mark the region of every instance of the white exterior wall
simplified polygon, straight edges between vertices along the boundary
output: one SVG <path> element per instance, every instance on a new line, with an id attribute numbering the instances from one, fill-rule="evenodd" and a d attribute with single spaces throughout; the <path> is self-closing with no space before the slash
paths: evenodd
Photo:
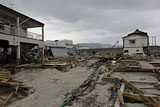
<path id="1" fill-rule="evenodd" d="M 4 26 L 4 30 L 0 30 L 0 32 L 8 34 L 16 35 L 17 35 L 17 28 L 13 28 L 12 26 L 12 29 L 16 32 L 13 34 L 11 32 L 11 25 L 16 26 L 16 21 L 10 19 L 4 18 L 1 16 L 0 15 L 0 20 L 4 21 Z M 26 37 L 27 37 L 27 28 L 23 23 L 23 27 L 26 28 L 26 31 L 23 30 L 21 24 L 19 27 L 19 36 Z M 5 25 L 6 22 L 9 23 L 9 27 L 8 25 Z"/>
<path id="2" fill-rule="evenodd" d="M 53 45 L 53 46 L 58 47 L 64 47 L 69 48 L 73 48 L 73 41 L 71 40 L 60 40 L 56 42 L 54 40 Z"/>
<path id="3" fill-rule="evenodd" d="M 132 36 L 130 36 L 126 38 L 124 38 L 124 47 L 142 47 L 145 46 L 143 47 L 148 46 L 148 41 L 147 43 L 148 39 L 148 38 L 144 36 L 134 35 Z M 135 44 L 134 45 L 132 44 L 133 45 L 129 44 L 129 40 L 135 40 Z"/>
<path id="4" fill-rule="evenodd" d="M 44 48 L 44 42 L 39 40 L 37 40 L 26 38 L 15 36 L 8 35 L 6 34 L 1 34 L 0 32 L 0 40 L 5 40 L 9 41 L 9 45 L 18 46 L 20 45 L 20 42 L 26 43 L 30 43 L 39 45 L 40 48 Z"/>
<path id="5" fill-rule="evenodd" d="M 124 38 L 123 43 L 124 41 L 124 52 L 126 50 L 130 51 L 128 53 L 124 53 L 124 54 L 135 55 L 138 53 L 143 53 L 144 56 L 143 47 L 147 47 L 149 45 L 148 42 L 148 37 L 144 36 L 136 35 L 131 35 L 131 36 Z M 135 40 L 135 44 L 130 44 L 129 41 L 131 40 Z M 137 51 L 138 50 L 140 51 Z"/>
<path id="6" fill-rule="evenodd" d="M 124 50 L 128 50 L 130 52 L 126 53 L 123 54 L 127 55 L 126 54 L 132 55 L 136 55 L 138 53 L 143 53 L 144 56 L 143 47 L 138 47 L 140 48 L 136 47 L 138 48 L 134 47 L 136 48 L 124 48 Z M 138 50 L 140 51 L 137 51 Z"/>

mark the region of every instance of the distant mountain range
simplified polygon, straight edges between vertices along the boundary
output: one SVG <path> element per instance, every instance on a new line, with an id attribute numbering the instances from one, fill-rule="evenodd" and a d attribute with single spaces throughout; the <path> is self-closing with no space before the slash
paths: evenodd
<path id="1" fill-rule="evenodd" d="M 88 48 L 92 49 L 95 48 L 93 49 L 98 48 L 110 48 L 114 45 L 109 44 L 105 44 L 97 43 L 77 43 L 79 44 L 74 44 L 75 46 L 79 46 L 90 47 Z"/>
<path id="2" fill-rule="evenodd" d="M 110 48 L 114 46 L 112 44 L 108 44 L 94 43 L 79 43 L 77 44 L 73 44 L 76 46 L 80 46 L 89 47 L 90 49 L 103 48 Z M 49 40 L 46 40 L 45 43 L 45 45 L 53 45 L 53 41 Z M 122 47 L 121 45 L 120 47 Z"/>
<path id="3" fill-rule="evenodd" d="M 48 40 L 44 41 L 44 44 L 50 46 L 54 45 L 53 44 L 53 41 L 51 40 Z"/>

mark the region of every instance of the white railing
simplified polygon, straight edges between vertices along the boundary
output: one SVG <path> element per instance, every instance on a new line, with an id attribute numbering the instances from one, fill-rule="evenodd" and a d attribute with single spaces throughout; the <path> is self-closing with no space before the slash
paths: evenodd
<path id="1" fill-rule="evenodd" d="M 27 38 L 35 39 L 38 40 L 42 40 L 42 35 L 31 32 L 27 32 Z"/>
<path id="2" fill-rule="evenodd" d="M 19 37 L 24 37 L 32 39 L 41 40 L 42 40 L 42 35 L 31 32 L 27 32 L 21 29 L 19 29 L 19 33 L 20 31 L 21 33 L 24 32 L 24 35 L 22 35 L 20 34 Z M 0 28 L 0 33 L 2 33 L 14 36 L 18 36 L 17 33 L 17 28 L 8 26 L 6 25 L 0 25 L 0 26 L 4 26 L 4 31 L 3 29 L 1 30 Z M 11 30 L 12 30 L 12 31 L 11 32 Z M 24 36 L 25 35 L 27 36 Z"/>

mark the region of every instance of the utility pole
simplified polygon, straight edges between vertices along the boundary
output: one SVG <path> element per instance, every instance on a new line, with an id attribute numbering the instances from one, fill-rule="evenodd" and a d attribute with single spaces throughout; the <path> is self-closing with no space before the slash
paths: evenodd
<path id="1" fill-rule="evenodd" d="M 152 38 L 152 47 L 153 45 L 153 36 Z"/>
<path id="2" fill-rule="evenodd" d="M 155 37 L 155 47 L 156 45 L 156 35 Z"/>
<path id="3" fill-rule="evenodd" d="M 157 53 L 156 42 L 156 35 L 155 38 L 155 53 Z"/>

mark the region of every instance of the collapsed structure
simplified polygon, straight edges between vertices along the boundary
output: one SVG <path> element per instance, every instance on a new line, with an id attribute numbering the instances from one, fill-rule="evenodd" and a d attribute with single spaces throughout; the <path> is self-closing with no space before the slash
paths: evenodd
<path id="1" fill-rule="evenodd" d="M 44 53 L 44 42 L 43 44 L 44 38 L 44 24 L 34 19 L 16 11 L 5 6 L 1 4 L 0 5 L 0 41 L 0 47 L 7 51 L 6 53 L 8 52 L 8 48 L 12 48 L 11 49 L 12 56 L 14 52 L 16 55 L 16 59 L 19 60 L 20 60 L 21 56 L 21 53 L 23 53 L 27 52 L 27 48 L 25 48 L 30 46 L 32 49 L 34 46 L 38 46 L 42 51 L 42 57 Z M 40 34 L 29 32 L 29 28 L 30 30 L 32 28 L 41 28 Z"/>
<path id="2" fill-rule="evenodd" d="M 136 31 L 123 38 L 124 48 L 110 48 L 106 51 L 105 49 L 89 49 L 85 47 L 76 47 L 79 53 L 79 57 L 73 49 L 73 42 L 69 40 L 61 41 L 56 40 L 50 45 L 46 45 L 45 58 L 47 58 L 51 52 L 53 56 L 42 62 L 31 62 L 31 64 L 23 64 L 12 66 L 9 64 L 0 68 L 0 106 L 5 107 L 6 105 L 9 107 L 22 106 L 26 106 L 30 107 L 34 106 L 39 107 L 69 107 L 67 106 L 76 107 L 119 107 L 124 106 L 133 107 L 137 106 L 142 107 L 145 105 L 149 107 L 160 107 L 160 98 L 159 100 L 160 92 L 160 59 L 149 56 L 143 56 L 148 54 L 149 39 L 148 34 L 137 29 Z M 32 50 L 36 49 L 41 50 L 43 58 L 44 50 L 44 24 L 7 7 L 0 5 L 0 50 L 2 59 L 5 55 L 10 54 L 12 58 L 19 60 L 22 59 L 28 60 L 26 56 Z M 41 35 L 28 32 L 29 28 L 36 28 L 41 26 Z M 83 49 L 86 49 L 84 53 L 82 56 Z M 12 57 L 15 53 L 16 57 Z M 36 50 L 32 53 L 35 54 Z M 35 59 L 36 55 L 32 58 Z"/>

